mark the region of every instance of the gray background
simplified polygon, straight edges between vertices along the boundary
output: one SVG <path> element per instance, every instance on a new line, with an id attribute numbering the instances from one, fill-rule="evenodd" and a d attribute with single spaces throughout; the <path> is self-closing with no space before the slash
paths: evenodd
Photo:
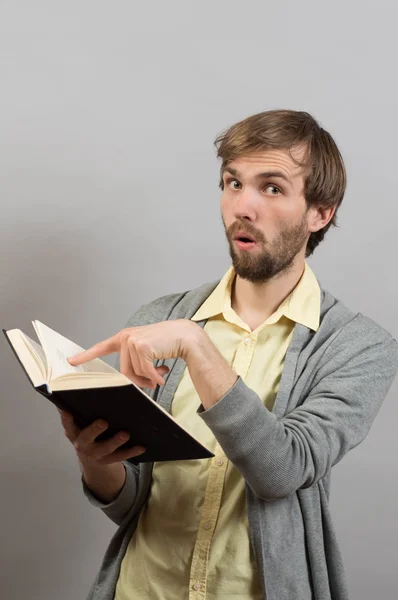
<path id="1" fill-rule="evenodd" d="M 39 319 L 85 347 L 116 333 L 139 306 L 161 295 L 187 290 L 222 276 L 230 264 L 219 208 L 218 165 L 212 143 L 219 131 L 251 114 L 276 107 L 309 111 L 331 132 L 344 155 L 348 173 L 348 189 L 339 214 L 340 227 L 330 231 L 309 262 L 324 286 L 353 309 L 363 312 L 397 336 L 396 308 L 398 296 L 395 274 L 397 204 L 396 193 L 397 86 L 395 72 L 397 10 L 393 2 L 363 3 L 358 0 L 325 2 L 148 2 L 83 0 L 22 2 L 2 0 L 0 4 L 0 74 L 1 328 L 20 328 L 32 336 L 31 319 Z M 31 389 L 5 342 L 0 343 L 1 384 L 0 453 L 1 491 L 1 597 L 14 599 L 67 600 L 84 598 L 115 527 L 83 497 L 74 450 L 63 434 L 57 410 Z M 397 381 L 365 441 L 333 469 L 331 508 L 348 574 L 352 600 L 396 599 L 397 481 L 396 407 Z"/>

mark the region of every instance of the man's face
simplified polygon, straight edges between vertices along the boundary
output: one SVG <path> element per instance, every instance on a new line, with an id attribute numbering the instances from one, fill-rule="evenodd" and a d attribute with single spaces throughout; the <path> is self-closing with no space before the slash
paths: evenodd
<path id="1" fill-rule="evenodd" d="M 308 212 L 303 192 L 304 183 L 301 168 L 295 164 L 286 151 L 280 150 L 267 150 L 235 159 L 225 169 L 223 175 L 224 188 L 221 199 L 221 213 L 224 227 L 229 245 L 229 252 L 237 275 L 254 283 L 266 282 L 280 273 L 289 270 L 299 253 L 304 258 L 306 245 L 309 236 L 308 221 L 313 209 Z M 239 247 L 234 238 L 241 229 L 256 241 L 255 246 Z M 301 152 L 297 150 L 293 155 L 296 159 L 301 160 Z"/>

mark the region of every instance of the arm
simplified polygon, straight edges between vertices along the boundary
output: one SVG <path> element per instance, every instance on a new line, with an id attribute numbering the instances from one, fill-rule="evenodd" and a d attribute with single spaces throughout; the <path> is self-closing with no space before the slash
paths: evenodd
<path id="1" fill-rule="evenodd" d="M 86 467 L 80 460 L 80 465 L 82 473 L 82 481 L 85 485 L 97 498 L 101 502 L 105 504 L 109 504 L 118 497 L 125 483 L 126 477 L 126 468 L 122 462 L 109 465 L 91 466 Z"/>
<path id="2" fill-rule="evenodd" d="M 65 432 L 66 437 L 70 440 L 76 452 L 82 473 L 82 483 L 85 495 L 93 505 L 100 507 L 114 522 L 119 523 L 123 520 L 135 500 L 138 486 L 139 467 L 130 463 L 129 459 L 140 454 L 144 449 L 138 446 L 126 449 L 119 449 L 124 444 L 126 437 L 121 439 L 120 433 L 102 442 L 96 442 L 97 436 L 107 428 L 99 419 L 81 430 L 75 423 L 72 414 L 58 409 Z"/>
<path id="3" fill-rule="evenodd" d="M 84 473 L 82 475 L 82 480 L 83 492 L 91 504 L 101 509 L 108 518 L 119 526 L 127 515 L 135 500 L 137 493 L 138 487 L 139 467 L 131 464 L 127 460 L 122 463 L 119 463 L 125 471 L 124 482 L 121 489 L 118 494 L 114 499 L 110 500 L 101 499 L 93 493 L 86 483 Z M 106 478 L 100 482 L 100 486 L 106 485 Z M 98 489 L 104 489 L 101 487 Z"/>
<path id="4" fill-rule="evenodd" d="M 189 369 L 194 384 L 203 403 L 197 412 L 213 432 L 228 457 L 234 464 L 258 497 L 270 501 L 288 496 L 300 488 L 310 487 L 327 474 L 334 465 L 350 450 L 364 440 L 392 384 L 398 369 L 398 345 L 395 339 L 377 329 L 353 328 L 346 325 L 327 348 L 319 362 L 312 389 L 301 405 L 279 419 L 264 406 L 259 396 L 238 377 L 231 388 L 231 375 L 222 378 L 223 374 L 232 371 L 222 358 L 216 361 L 214 351 L 210 365 L 206 359 L 209 349 L 204 341 L 200 345 L 205 351 L 196 350 L 196 360 L 191 353 Z M 221 396 L 223 382 L 225 394 Z M 211 386 L 213 380 L 218 384 Z"/>

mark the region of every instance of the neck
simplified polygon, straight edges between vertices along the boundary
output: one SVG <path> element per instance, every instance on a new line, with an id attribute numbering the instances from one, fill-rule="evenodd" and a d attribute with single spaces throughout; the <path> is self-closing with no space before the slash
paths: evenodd
<path id="1" fill-rule="evenodd" d="M 295 288 L 303 275 L 305 267 L 305 262 L 301 261 L 293 265 L 291 269 L 287 272 L 280 273 L 272 279 L 263 283 L 253 283 L 247 280 L 242 279 L 237 274 L 234 280 L 231 292 L 231 304 L 236 313 L 240 316 L 244 315 L 246 319 L 256 319 L 262 322 L 275 312 L 280 305 Z"/>

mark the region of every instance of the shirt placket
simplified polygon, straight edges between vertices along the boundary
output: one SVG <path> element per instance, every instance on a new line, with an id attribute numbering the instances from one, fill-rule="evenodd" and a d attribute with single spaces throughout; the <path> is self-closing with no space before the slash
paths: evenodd
<path id="1" fill-rule="evenodd" d="M 213 458 L 212 458 L 209 472 L 199 528 L 194 549 L 190 574 L 190 585 L 189 600 L 202 600 L 206 598 L 206 591 L 207 573 L 209 553 L 212 539 L 216 525 L 219 512 L 226 470 L 228 465 L 228 461 L 221 447 L 217 442 Z"/>
<path id="2" fill-rule="evenodd" d="M 195 544 L 191 566 L 189 600 L 206 600 L 207 574 L 210 548 L 220 508 L 225 476 L 229 461 L 219 443 L 217 441 L 214 453 L 215 455 L 211 462 L 206 489 L 198 533 Z M 247 374 L 252 358 L 256 339 L 246 336 L 237 350 L 232 366 L 237 374 L 244 379 Z"/>

